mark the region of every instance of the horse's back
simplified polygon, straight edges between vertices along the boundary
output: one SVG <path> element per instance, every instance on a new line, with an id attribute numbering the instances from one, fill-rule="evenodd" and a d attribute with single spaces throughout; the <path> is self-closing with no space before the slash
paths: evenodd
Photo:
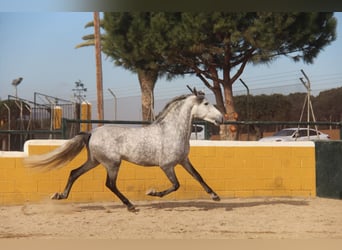
<path id="1" fill-rule="evenodd" d="M 161 137 L 160 132 L 157 127 L 150 126 L 136 127 L 127 127 L 111 125 L 107 125 L 95 129 L 92 134 L 89 144 L 90 149 L 93 155 L 101 162 L 101 160 L 117 161 L 126 160 L 141 165 L 158 165 L 160 161 L 161 147 Z"/>

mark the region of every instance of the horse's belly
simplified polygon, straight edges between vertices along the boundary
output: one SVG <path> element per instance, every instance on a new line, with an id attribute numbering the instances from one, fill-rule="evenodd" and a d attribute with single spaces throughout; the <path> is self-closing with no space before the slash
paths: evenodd
<path id="1" fill-rule="evenodd" d="M 187 152 L 186 150 L 182 151 L 162 152 L 158 150 L 154 151 L 142 150 L 144 151 L 140 151 L 132 152 L 129 154 L 124 154 L 122 155 L 122 159 L 138 165 L 145 166 L 163 166 L 170 165 L 174 164 L 174 165 L 178 163 L 187 156 Z"/>
<path id="2" fill-rule="evenodd" d="M 147 166 L 155 166 L 159 165 L 160 161 L 160 151 L 152 148 L 146 147 L 133 148 L 132 146 L 132 148 L 122 153 L 122 159 L 133 163 L 138 165 Z"/>

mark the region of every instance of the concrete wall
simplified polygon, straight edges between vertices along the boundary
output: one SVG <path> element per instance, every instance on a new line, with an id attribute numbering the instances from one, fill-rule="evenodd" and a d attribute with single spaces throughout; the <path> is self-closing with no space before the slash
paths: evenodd
<path id="1" fill-rule="evenodd" d="M 249 142 L 205 141 L 191 141 L 190 159 L 195 167 L 205 180 L 215 191 L 221 197 L 290 196 L 297 196 L 312 197 L 316 196 L 315 155 L 315 145 L 311 142 L 295 142 L 283 143 Z M 65 167 L 48 172 L 41 172 L 23 167 L 23 156 L 34 154 L 39 154 L 51 151 L 63 142 L 63 140 L 33 140 L 26 143 L 24 152 L 0 152 L 0 205 L 17 204 L 22 204 L 26 202 L 40 202 L 48 199 L 53 193 L 63 191 L 70 171 L 85 162 L 85 149 L 70 163 Z M 159 190 L 166 189 L 170 184 L 163 172 L 157 167 L 142 167 L 123 161 L 118 178 L 118 187 L 131 201 L 138 200 L 160 199 L 144 195 L 147 189 L 152 188 Z M 74 185 L 67 202 L 114 201 L 119 201 L 105 186 L 106 173 L 103 166 L 99 166 L 79 178 Z M 176 173 L 181 185 L 179 190 L 161 199 L 211 199 L 202 188 L 181 166 L 176 166 Z"/>

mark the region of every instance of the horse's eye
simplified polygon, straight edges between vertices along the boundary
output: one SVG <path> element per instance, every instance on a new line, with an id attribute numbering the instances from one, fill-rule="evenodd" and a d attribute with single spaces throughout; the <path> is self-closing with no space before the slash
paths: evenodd
<path id="1" fill-rule="evenodd" d="M 206 106 L 210 104 L 207 102 L 204 103 L 205 107 Z"/>

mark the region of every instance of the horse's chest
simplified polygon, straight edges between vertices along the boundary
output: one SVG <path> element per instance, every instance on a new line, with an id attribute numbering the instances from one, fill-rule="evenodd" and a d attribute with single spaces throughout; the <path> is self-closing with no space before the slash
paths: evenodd
<path id="1" fill-rule="evenodd" d="M 168 141 L 169 142 L 164 143 L 162 153 L 162 159 L 173 161 L 179 161 L 177 160 L 182 159 L 188 154 L 189 150 L 189 146 L 185 143 L 186 144 L 179 144 L 172 140 Z"/>

